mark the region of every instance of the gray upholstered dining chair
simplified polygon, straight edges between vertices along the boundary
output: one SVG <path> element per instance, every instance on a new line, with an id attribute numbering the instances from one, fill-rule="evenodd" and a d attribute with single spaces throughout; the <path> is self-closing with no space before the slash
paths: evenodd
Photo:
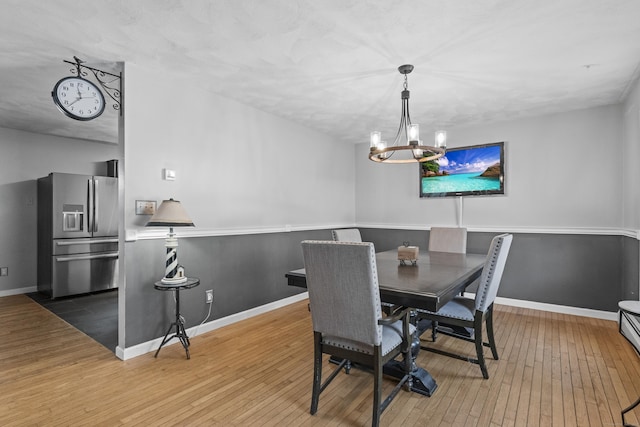
<path id="1" fill-rule="evenodd" d="M 332 230 L 332 237 L 334 241 L 351 242 L 362 242 L 361 235 L 359 229 L 355 228 L 349 229 L 338 229 Z M 381 302 L 382 308 L 385 313 L 389 314 L 396 310 L 399 307 L 391 303 Z M 350 363 L 347 363 L 346 367 L 347 373 L 350 368 Z"/>
<path id="2" fill-rule="evenodd" d="M 430 227 L 428 249 L 429 251 L 457 253 L 466 253 L 467 241 L 467 229 L 463 227 Z M 439 325 L 438 321 L 432 321 L 431 327 L 432 333 L 432 341 L 436 342 L 438 327 L 453 329 L 456 333 L 461 335 L 470 336 L 469 331 L 462 327 L 458 327 L 447 324 Z M 463 290 L 462 295 L 465 294 Z"/>
<path id="3" fill-rule="evenodd" d="M 484 378 L 489 379 L 484 357 L 483 345 L 490 347 L 495 361 L 499 358 L 495 343 L 493 327 L 493 304 L 497 294 L 513 237 L 511 234 L 503 234 L 493 238 L 480 279 L 475 299 L 458 296 L 446 304 L 436 312 L 421 310 L 417 313 L 418 318 L 422 318 L 451 325 L 473 329 L 473 339 L 453 332 L 439 331 L 443 334 L 475 343 L 477 359 L 455 354 L 430 346 L 420 346 L 424 349 L 433 352 L 479 364 Z M 485 322 L 488 342 L 483 341 L 482 331 Z"/>
<path id="4" fill-rule="evenodd" d="M 362 242 L 361 235 L 359 229 L 355 228 L 348 229 L 338 229 L 332 230 L 332 237 L 334 241 L 353 242 Z"/>
<path id="5" fill-rule="evenodd" d="M 409 322 L 409 310 L 403 310 L 395 315 L 383 318 L 379 294 L 374 243 L 335 242 L 331 241 L 303 241 L 302 245 L 314 335 L 314 369 L 311 408 L 311 415 L 317 412 L 320 395 L 341 370 L 348 360 L 371 368 L 374 376 L 373 409 L 372 426 L 378 426 L 381 414 L 405 383 L 409 387 L 411 364 L 410 348 L 412 335 L 415 329 Z M 383 365 L 400 355 L 404 357 L 405 374 L 385 400 L 381 403 Z M 322 354 L 331 355 L 342 359 L 335 370 L 322 382 Z"/>
<path id="6" fill-rule="evenodd" d="M 467 241 L 467 229 L 462 227 L 431 227 L 429 235 L 429 243 L 428 250 L 431 251 L 458 253 L 466 253 Z"/>

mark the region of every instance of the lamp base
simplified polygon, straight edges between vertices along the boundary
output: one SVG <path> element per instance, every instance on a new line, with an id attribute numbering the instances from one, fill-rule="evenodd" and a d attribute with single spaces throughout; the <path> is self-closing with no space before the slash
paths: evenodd
<path id="1" fill-rule="evenodd" d="M 161 279 L 161 282 L 165 284 L 179 284 L 184 283 L 187 281 L 187 277 L 185 276 L 182 277 L 166 278 Z"/>

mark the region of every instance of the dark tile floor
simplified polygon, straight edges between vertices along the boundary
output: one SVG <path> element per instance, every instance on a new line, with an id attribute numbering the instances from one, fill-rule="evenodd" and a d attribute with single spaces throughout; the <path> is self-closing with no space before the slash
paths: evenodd
<path id="1" fill-rule="evenodd" d="M 26 294 L 32 299 L 70 324 L 114 352 L 118 342 L 118 289 L 89 294 L 60 298 L 53 300 L 44 295 L 37 292 Z"/>

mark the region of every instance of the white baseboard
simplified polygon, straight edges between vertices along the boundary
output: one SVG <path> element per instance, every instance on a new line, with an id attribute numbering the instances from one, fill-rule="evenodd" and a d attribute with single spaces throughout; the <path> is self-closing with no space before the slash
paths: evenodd
<path id="1" fill-rule="evenodd" d="M 21 294 L 25 294 L 35 292 L 37 291 L 37 286 L 30 286 L 32 287 L 27 287 L 11 289 L 8 290 L 0 291 L 0 297 L 2 297 Z"/>
<path id="2" fill-rule="evenodd" d="M 617 321 L 618 317 L 617 312 L 613 312 L 575 307 L 536 302 L 521 300 L 498 297 L 496 299 L 496 303 L 506 305 L 525 308 L 578 316 L 595 318 L 599 319 Z"/>
<path id="3" fill-rule="evenodd" d="M 192 327 L 186 331 L 189 338 L 218 329 L 249 318 L 277 309 L 308 298 L 308 292 L 304 292 L 299 294 L 257 307 L 222 318 L 211 321 L 204 324 Z M 120 347 L 116 347 L 116 356 L 123 360 L 130 359 L 157 350 L 163 339 L 162 337 L 123 349 Z M 164 346 L 167 346 L 179 343 L 179 340 L 172 340 Z"/>
<path id="4" fill-rule="evenodd" d="M 530 301 L 500 297 L 496 297 L 495 304 L 517 307 L 526 308 L 543 311 L 593 318 L 617 321 L 618 317 L 617 311 L 613 312 L 576 307 L 560 305 Z M 465 292 L 465 296 L 473 298 L 476 294 Z"/>

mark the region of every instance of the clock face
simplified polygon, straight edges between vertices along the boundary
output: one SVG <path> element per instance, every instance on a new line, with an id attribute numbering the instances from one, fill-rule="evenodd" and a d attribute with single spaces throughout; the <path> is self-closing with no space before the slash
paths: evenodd
<path id="1" fill-rule="evenodd" d="M 91 120 L 101 115 L 105 108 L 105 99 L 100 89 L 90 81 L 79 77 L 66 77 L 57 82 L 52 92 L 53 101 L 59 109 L 70 118 L 83 121 Z"/>

